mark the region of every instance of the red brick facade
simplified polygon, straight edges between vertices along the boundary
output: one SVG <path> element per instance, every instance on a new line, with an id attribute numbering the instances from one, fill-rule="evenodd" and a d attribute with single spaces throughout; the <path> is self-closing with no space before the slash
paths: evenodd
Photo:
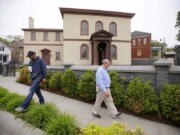
<path id="1" fill-rule="evenodd" d="M 140 58 L 151 58 L 151 48 L 150 46 L 151 38 L 150 34 L 149 36 L 145 35 L 147 36 L 136 37 L 132 37 L 131 40 L 131 57 L 135 59 Z"/>

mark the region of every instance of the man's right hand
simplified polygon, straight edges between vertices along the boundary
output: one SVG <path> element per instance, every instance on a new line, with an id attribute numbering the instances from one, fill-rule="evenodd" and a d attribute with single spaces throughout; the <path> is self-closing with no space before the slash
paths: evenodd
<path id="1" fill-rule="evenodd" d="M 110 95 L 108 91 L 105 92 L 105 93 L 108 98 Z"/>

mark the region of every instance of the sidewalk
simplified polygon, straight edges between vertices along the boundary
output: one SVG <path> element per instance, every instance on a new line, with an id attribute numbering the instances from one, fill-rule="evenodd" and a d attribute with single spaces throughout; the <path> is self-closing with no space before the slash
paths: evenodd
<path id="1" fill-rule="evenodd" d="M 58 95 L 49 92 L 43 91 L 42 90 L 43 95 L 45 98 L 46 102 L 50 102 L 53 103 L 58 107 L 60 111 L 69 113 L 76 117 L 76 118 L 81 126 L 85 126 L 89 123 L 95 123 L 100 124 L 106 126 L 108 126 L 115 122 L 119 122 L 127 124 L 128 128 L 133 129 L 139 126 L 149 135 L 180 135 L 180 128 L 175 127 L 164 124 L 159 123 L 148 120 L 134 116 L 123 113 L 118 119 L 111 119 L 110 115 L 109 114 L 105 108 L 101 108 L 101 113 L 100 113 L 102 117 L 101 119 L 94 118 L 91 114 L 92 109 L 93 105 L 82 102 L 72 99 Z M 13 77 L 4 77 L 0 76 L 0 86 L 6 88 L 11 92 L 19 93 L 19 94 L 23 95 L 27 95 L 29 90 L 29 86 L 23 85 L 15 82 L 15 78 Z M 35 100 L 37 100 L 37 96 L 34 96 Z"/>

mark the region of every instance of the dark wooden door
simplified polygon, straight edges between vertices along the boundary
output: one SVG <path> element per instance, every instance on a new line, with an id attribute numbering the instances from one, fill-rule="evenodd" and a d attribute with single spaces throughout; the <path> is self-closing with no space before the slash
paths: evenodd
<path id="1" fill-rule="evenodd" d="M 50 65 L 50 59 L 51 55 L 50 54 L 50 50 L 42 50 L 42 59 L 45 61 L 46 65 Z"/>

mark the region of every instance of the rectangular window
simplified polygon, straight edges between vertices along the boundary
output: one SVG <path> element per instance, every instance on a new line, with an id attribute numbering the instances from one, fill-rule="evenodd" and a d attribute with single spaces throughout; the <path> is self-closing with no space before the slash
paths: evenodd
<path id="1" fill-rule="evenodd" d="M 48 32 L 43 32 L 43 39 L 44 41 L 48 41 Z"/>
<path id="2" fill-rule="evenodd" d="M 2 55 L 0 55 L 0 61 L 2 61 Z"/>
<path id="3" fill-rule="evenodd" d="M 137 49 L 137 56 L 141 56 L 141 49 Z"/>
<path id="4" fill-rule="evenodd" d="M 31 41 L 35 41 L 36 39 L 36 32 L 31 32 Z"/>
<path id="5" fill-rule="evenodd" d="M 140 47 L 141 43 L 141 39 L 138 39 L 138 44 Z"/>
<path id="6" fill-rule="evenodd" d="M 133 46 L 137 45 L 136 44 L 136 40 L 134 38 L 133 42 Z"/>
<path id="7" fill-rule="evenodd" d="M 60 60 L 60 52 L 56 52 L 56 60 Z"/>
<path id="8" fill-rule="evenodd" d="M 158 56 L 158 50 L 154 50 L 153 52 L 152 50 L 152 56 Z"/>
<path id="9" fill-rule="evenodd" d="M 144 38 L 144 45 L 147 45 L 147 40 L 148 39 Z"/>
<path id="10" fill-rule="evenodd" d="M 56 41 L 60 41 L 60 32 L 56 32 Z"/>

